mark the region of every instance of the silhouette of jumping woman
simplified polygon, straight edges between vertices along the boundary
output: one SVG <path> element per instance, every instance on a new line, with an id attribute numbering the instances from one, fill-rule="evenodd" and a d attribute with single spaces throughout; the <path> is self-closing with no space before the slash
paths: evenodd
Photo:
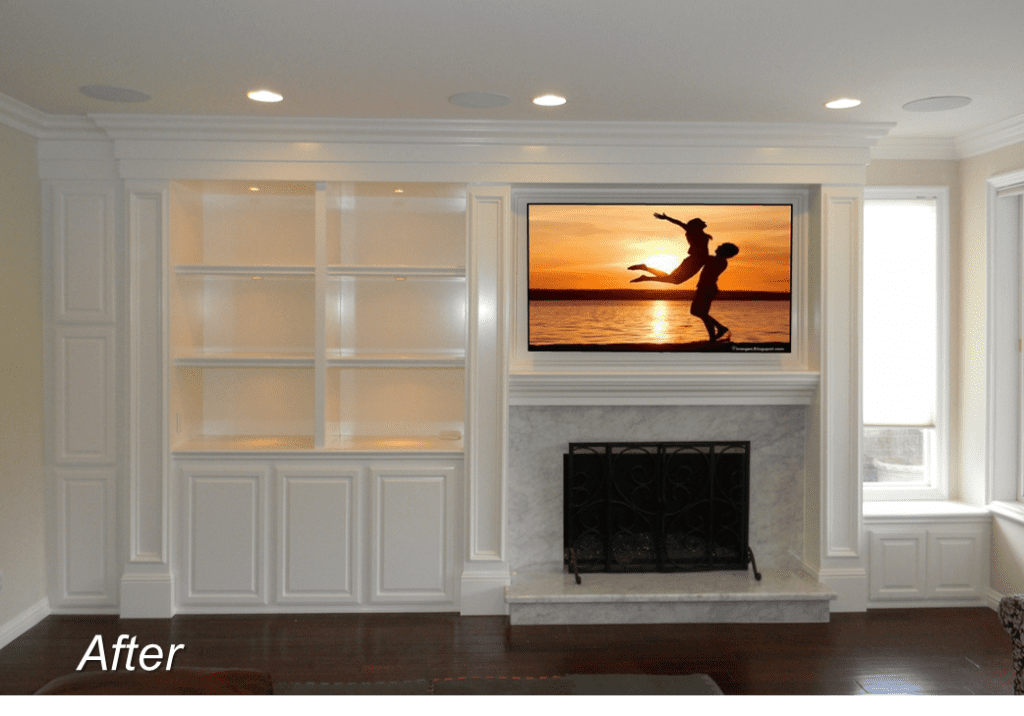
<path id="1" fill-rule="evenodd" d="M 641 275 L 630 282 L 656 281 L 675 284 L 681 284 L 698 273 L 705 264 L 709 257 L 709 242 L 713 237 L 703 231 L 708 226 L 701 218 L 695 218 L 686 223 L 662 213 L 654 213 L 655 218 L 668 221 L 684 229 L 689 246 L 688 255 L 678 267 L 670 273 L 649 267 L 645 264 L 638 264 L 630 266 L 627 270 L 640 270 L 650 272 L 651 276 Z"/>
<path id="2" fill-rule="evenodd" d="M 701 273 L 691 305 L 690 314 L 702 320 L 708 332 L 710 342 L 718 341 L 724 337 L 728 339 L 729 329 L 710 316 L 709 311 L 712 303 L 718 292 L 717 279 L 728 267 L 728 259 L 737 255 L 740 249 L 733 243 L 723 243 L 716 248 L 715 256 L 708 258 Z"/>

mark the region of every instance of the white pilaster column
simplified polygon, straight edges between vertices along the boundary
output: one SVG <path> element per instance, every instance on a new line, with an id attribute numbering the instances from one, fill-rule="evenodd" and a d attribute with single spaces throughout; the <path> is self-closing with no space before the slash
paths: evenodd
<path id="1" fill-rule="evenodd" d="M 809 464 L 809 473 L 817 466 L 817 525 L 808 527 L 817 531 L 817 554 L 812 557 L 820 580 L 838 593 L 839 599 L 833 606 L 833 611 L 862 611 L 866 609 L 867 595 L 866 557 L 861 543 L 862 521 L 862 488 L 860 475 L 861 393 L 860 379 L 861 347 L 861 277 L 863 186 L 822 186 L 820 197 L 820 252 L 816 258 L 819 273 L 820 311 L 818 315 L 820 344 L 816 346 L 821 375 L 818 405 L 812 413 L 809 429 L 813 436 L 809 444 L 817 444 L 817 465 Z"/>
<path id="2" fill-rule="evenodd" d="M 170 566 L 170 490 L 167 459 L 166 400 L 167 372 L 164 341 L 167 334 L 167 290 L 165 278 L 168 239 L 169 189 L 167 182 L 128 181 L 125 186 L 127 205 L 129 379 L 128 401 L 127 559 L 121 580 L 120 611 L 122 618 L 168 618 L 174 614 L 173 581 Z"/>
<path id="3" fill-rule="evenodd" d="M 465 554 L 461 585 L 461 614 L 505 614 L 504 589 L 510 579 L 505 547 L 505 488 L 504 481 L 507 447 L 507 312 L 504 287 L 508 246 L 511 242 L 511 192 L 509 186 L 473 186 L 468 193 L 467 290 L 468 294 L 467 378 L 466 425 Z"/>

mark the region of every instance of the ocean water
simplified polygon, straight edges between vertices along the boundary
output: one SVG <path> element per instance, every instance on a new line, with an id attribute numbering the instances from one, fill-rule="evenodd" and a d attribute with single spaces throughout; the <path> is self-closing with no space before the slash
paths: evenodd
<path id="1" fill-rule="evenodd" d="M 616 301 L 595 301 L 530 301 L 529 340 L 530 345 L 636 343 L 684 343 L 709 340 L 703 321 L 689 314 L 690 300 Z M 790 342 L 790 303 L 786 301 L 743 301 L 717 300 L 711 306 L 710 315 L 731 330 L 731 340 L 736 343 Z"/>

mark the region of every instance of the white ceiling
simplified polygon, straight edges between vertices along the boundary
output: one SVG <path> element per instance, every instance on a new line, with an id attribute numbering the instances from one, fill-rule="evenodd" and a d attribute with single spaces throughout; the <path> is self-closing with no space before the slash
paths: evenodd
<path id="1" fill-rule="evenodd" d="M 894 137 L 956 137 L 1024 114 L 1024 0 L 0 0 L 0 93 L 48 114 L 129 113 L 282 117 L 707 122 L 895 122 Z M 942 113 L 910 113 L 900 108 L 909 101 L 936 95 L 966 95 L 974 100 L 967 108 Z M 84 96 L 80 86 L 111 85 L 148 93 L 153 99 L 142 103 L 111 103 Z M 467 109 L 450 104 L 447 97 L 463 91 L 500 92 L 514 101 L 498 109 Z M 286 97 L 279 105 L 260 105 L 245 98 L 246 91 L 259 87 L 274 88 Z M 553 91 L 570 100 L 561 108 L 536 108 L 530 98 Z M 859 108 L 838 112 L 825 109 L 822 103 L 844 95 L 864 100 Z"/>

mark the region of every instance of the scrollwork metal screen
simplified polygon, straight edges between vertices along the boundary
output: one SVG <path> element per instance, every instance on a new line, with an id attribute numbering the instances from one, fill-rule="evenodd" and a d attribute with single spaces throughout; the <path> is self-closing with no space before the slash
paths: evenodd
<path id="1" fill-rule="evenodd" d="M 579 572 L 673 572 L 747 569 L 748 561 L 749 489 L 749 442 L 654 442 L 650 443 L 572 443 L 564 459 L 564 539 L 567 555 L 571 548 Z"/>

